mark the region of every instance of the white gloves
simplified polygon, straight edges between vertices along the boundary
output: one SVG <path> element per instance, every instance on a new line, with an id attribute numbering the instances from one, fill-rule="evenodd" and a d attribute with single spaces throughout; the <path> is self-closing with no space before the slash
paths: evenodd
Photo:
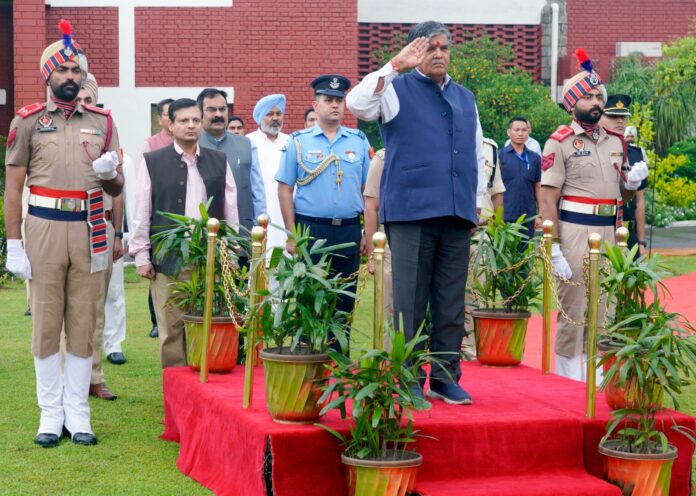
<path id="1" fill-rule="evenodd" d="M 559 244 L 555 242 L 552 246 L 552 264 L 554 269 L 556 273 L 566 279 L 570 279 L 572 276 L 572 271 L 565 257 L 562 252 Z"/>
<path id="2" fill-rule="evenodd" d="M 632 165 L 631 169 L 626 176 L 626 180 L 624 184 L 625 188 L 628 190 L 634 191 L 638 189 L 641 183 L 648 175 L 648 166 L 643 160 Z"/>
<path id="3" fill-rule="evenodd" d="M 31 268 L 29 260 L 23 247 L 21 239 L 7 239 L 7 252 L 6 269 L 20 279 L 31 279 Z"/>
<path id="4" fill-rule="evenodd" d="M 93 169 L 99 178 L 99 179 L 107 181 L 114 179 L 117 175 L 116 169 L 119 163 L 117 151 L 111 151 L 103 154 L 92 163 Z"/>

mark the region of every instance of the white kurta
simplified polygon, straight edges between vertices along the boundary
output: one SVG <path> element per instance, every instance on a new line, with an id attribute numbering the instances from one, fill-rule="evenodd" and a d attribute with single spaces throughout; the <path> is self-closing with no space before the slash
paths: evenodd
<path id="1" fill-rule="evenodd" d="M 289 138 L 286 133 L 279 133 L 275 141 L 271 141 L 261 129 L 245 135 L 256 144 L 259 162 L 265 187 L 267 213 L 270 218 L 270 223 L 282 227 L 284 225 L 279 202 L 277 184 L 275 176 L 279 168 L 284 148 Z M 284 231 L 270 225 L 267 235 L 267 249 L 269 254 L 273 247 L 279 246 L 284 247 L 286 242 L 286 235 Z"/>

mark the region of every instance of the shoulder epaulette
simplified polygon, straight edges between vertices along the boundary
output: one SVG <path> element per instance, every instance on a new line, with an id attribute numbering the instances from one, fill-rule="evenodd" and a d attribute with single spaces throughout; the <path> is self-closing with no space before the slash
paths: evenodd
<path id="1" fill-rule="evenodd" d="M 45 103 L 37 102 L 23 107 L 16 112 L 16 114 L 23 118 L 26 118 L 41 111 L 46 107 Z"/>
<path id="2" fill-rule="evenodd" d="M 294 138 L 302 134 L 304 134 L 311 131 L 313 128 L 314 127 L 309 127 L 311 128 L 302 129 L 295 131 L 294 132 L 290 134 L 290 138 Z"/>
<path id="3" fill-rule="evenodd" d="M 87 110 L 107 116 L 110 115 L 110 110 L 95 106 L 86 104 L 82 106 Z"/>
<path id="4" fill-rule="evenodd" d="M 349 128 L 345 128 L 347 132 L 348 132 L 351 134 L 356 135 L 362 139 L 367 139 L 367 138 L 363 131 L 359 130 L 360 129 Z"/>
<path id="5" fill-rule="evenodd" d="M 567 125 L 564 125 L 558 129 L 550 135 L 550 139 L 553 139 L 557 141 L 561 142 L 571 136 L 575 133 L 572 127 Z"/>
<path id="6" fill-rule="evenodd" d="M 483 137 L 483 142 L 492 146 L 497 149 L 498 147 L 497 143 L 492 139 L 491 138 Z"/>

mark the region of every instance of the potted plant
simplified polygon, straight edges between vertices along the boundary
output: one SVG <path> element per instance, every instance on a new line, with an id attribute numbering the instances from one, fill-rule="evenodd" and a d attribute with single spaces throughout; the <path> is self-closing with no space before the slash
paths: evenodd
<path id="1" fill-rule="evenodd" d="M 171 303 L 184 310 L 183 319 L 186 333 L 187 363 L 193 370 L 199 370 L 203 338 L 203 315 L 206 289 L 205 282 L 208 235 L 207 223 L 209 219 L 206 205 L 200 204 L 201 219 L 197 219 L 171 213 L 161 212 L 172 224 L 153 236 L 152 241 L 155 248 L 155 257 L 159 260 L 172 255 L 176 257 L 177 282 L 173 283 Z M 217 236 L 218 244 L 215 257 L 215 273 L 213 299 L 213 316 L 209 341 L 209 353 L 208 360 L 210 372 L 229 372 L 236 366 L 239 346 L 239 328 L 243 323 L 247 307 L 247 286 L 246 267 L 238 268 L 239 254 L 248 249 L 248 240 L 240 236 L 227 224 L 221 221 Z"/>
<path id="2" fill-rule="evenodd" d="M 473 311 L 477 358 L 482 364 L 496 366 L 514 366 L 519 364 L 522 359 L 528 320 L 531 316 L 530 307 L 539 307 L 538 299 L 541 288 L 541 277 L 535 270 L 535 252 L 539 242 L 535 239 L 527 239 L 524 214 L 514 222 L 504 222 L 502 207 L 499 208 L 480 231 L 479 236 L 475 239 L 476 249 L 471 277 L 471 289 L 480 306 Z"/>
<path id="3" fill-rule="evenodd" d="M 640 324 L 632 316 L 650 314 L 660 311 L 660 301 L 669 294 L 662 280 L 667 272 L 658 255 L 638 257 L 638 245 L 629 250 L 606 242 L 602 255 L 607 262 L 600 269 L 601 277 L 600 284 L 602 292 L 606 294 L 609 311 L 606 317 L 606 327 L 613 329 L 613 333 L 617 333 L 633 338 L 638 336 L 641 330 Z M 631 403 L 631 398 L 635 392 L 621 388 L 617 377 L 607 384 L 604 390 L 607 403 L 612 409 L 623 408 Z M 599 336 L 597 348 L 602 353 L 621 347 L 624 343 L 613 341 L 611 335 L 604 333 Z M 603 369 L 605 373 L 614 365 L 614 359 L 603 360 Z M 654 400 L 659 403 L 661 394 L 658 386 Z"/>
<path id="4" fill-rule="evenodd" d="M 423 398 L 419 384 L 420 368 L 428 362 L 432 363 L 436 358 L 417 347 L 428 338 L 419 332 L 410 342 L 406 341 L 403 333 L 394 331 L 391 326 L 386 326 L 385 331 L 391 343 L 390 350 L 369 349 L 356 361 L 333 351 L 328 351 L 333 363 L 327 367 L 330 372 L 330 381 L 324 385 L 324 393 L 319 402 L 328 402 L 321 413 L 334 409 L 340 410 L 341 418 L 345 419 L 350 407 L 352 420 L 347 436 L 325 425 L 317 424 L 338 438 L 345 449 L 341 457 L 347 471 L 349 496 L 401 496 L 413 490 L 417 469 L 422 463 L 422 456 L 412 450 L 419 432 L 415 429 L 412 411 L 428 410 L 431 404 Z"/>
<path id="5" fill-rule="evenodd" d="M 618 380 L 620 387 L 633 392 L 630 403 L 624 407 L 613 411 L 604 436 L 600 442 L 599 451 L 607 457 L 605 467 L 607 479 L 621 488 L 623 496 L 636 495 L 668 496 L 669 492 L 672 462 L 677 456 L 677 449 L 669 443 L 664 432 L 658 429 L 663 423 L 666 416 L 658 416 L 664 408 L 655 399 L 655 392 L 658 388 L 671 398 L 676 408 L 683 387 L 691 382 L 696 372 L 696 341 L 694 337 L 695 329 L 679 314 L 667 312 L 663 306 L 652 306 L 649 312 L 633 315 L 611 327 L 611 340 L 618 345 L 606 351 L 599 363 L 614 363 L 607 371 L 600 387 L 604 388 L 614 380 Z M 675 424 L 674 428 L 695 442 L 694 433 Z M 631 333 L 622 332 L 628 327 L 632 329 Z"/>
<path id="6" fill-rule="evenodd" d="M 273 290 L 262 290 L 263 299 L 255 310 L 265 348 L 259 353 L 263 361 L 267 406 L 273 419 L 280 422 L 314 422 L 319 416 L 321 406 L 318 402 L 321 395 L 321 387 L 328 373 L 325 366 L 329 359 L 327 351 L 331 345 L 347 350 L 347 338 L 348 314 L 335 308 L 340 295 L 355 296 L 349 290 L 351 283 L 341 275 L 331 275 L 329 254 L 353 244 L 326 246 L 326 241 L 310 238 L 308 227 L 297 227 L 287 236 L 295 242 L 296 253 L 293 257 L 277 247 L 272 251 L 269 266 L 278 284 Z"/>

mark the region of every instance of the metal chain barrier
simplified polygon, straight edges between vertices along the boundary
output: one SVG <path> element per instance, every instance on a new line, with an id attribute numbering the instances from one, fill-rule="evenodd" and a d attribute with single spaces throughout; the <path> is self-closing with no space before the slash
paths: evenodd
<path id="1" fill-rule="evenodd" d="M 221 260 L 221 264 L 223 275 L 222 281 L 225 292 L 225 298 L 230 316 L 237 320 L 242 316 L 238 313 L 232 300 L 232 291 L 238 298 L 246 298 L 249 294 L 248 288 L 243 291 L 240 291 L 235 281 L 241 279 L 241 275 L 236 264 L 230 258 L 227 251 L 227 247 L 222 239 L 218 238 L 217 241 Z"/>

